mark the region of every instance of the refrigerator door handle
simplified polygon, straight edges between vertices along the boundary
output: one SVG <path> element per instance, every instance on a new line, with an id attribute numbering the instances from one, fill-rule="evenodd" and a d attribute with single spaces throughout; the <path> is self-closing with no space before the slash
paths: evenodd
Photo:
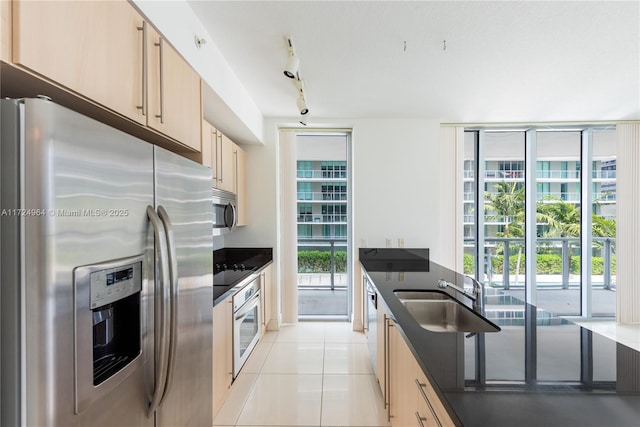
<path id="1" fill-rule="evenodd" d="M 167 366 L 167 376 L 163 396 L 160 402 L 160 405 L 171 388 L 175 363 L 177 343 L 178 304 L 178 270 L 174 236 L 174 229 L 171 223 L 169 215 L 164 207 L 159 205 L 157 209 L 158 215 L 164 226 L 168 248 L 169 273 L 170 283 L 170 318 L 169 341 L 169 350 Z"/>
<path id="2" fill-rule="evenodd" d="M 147 412 L 147 417 L 151 417 L 160 404 L 165 389 L 167 376 L 167 368 L 169 352 L 168 347 L 167 333 L 169 328 L 169 310 L 167 310 L 167 304 L 169 300 L 169 288 L 167 284 L 169 281 L 169 270 L 167 252 L 167 247 L 165 227 L 152 206 L 147 206 L 147 215 L 154 231 L 155 249 L 155 261 L 159 267 L 158 272 L 160 278 L 156 277 L 154 287 L 154 315 L 155 379 L 155 385 L 152 397 Z"/>

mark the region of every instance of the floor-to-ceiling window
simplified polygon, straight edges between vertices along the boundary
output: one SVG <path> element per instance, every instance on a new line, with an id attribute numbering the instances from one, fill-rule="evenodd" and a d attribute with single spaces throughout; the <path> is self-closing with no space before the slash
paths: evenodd
<path id="1" fill-rule="evenodd" d="M 349 213 L 350 209 L 349 192 L 349 134 L 342 132 L 302 132 L 297 134 L 296 141 L 297 173 L 296 173 L 298 217 L 297 221 L 298 269 L 298 318 L 305 318 L 329 316 L 347 319 L 350 315 L 351 299 L 351 286 L 348 272 L 349 244 Z"/>
<path id="2" fill-rule="evenodd" d="M 570 319 L 576 316 L 614 317 L 616 281 L 616 143 L 615 127 L 494 129 L 465 129 L 463 174 L 464 272 L 478 279 L 484 286 L 484 315 L 502 327 L 499 334 L 479 334 L 465 338 L 465 354 L 483 354 L 481 365 L 471 362 L 478 359 L 466 358 L 465 380 L 471 383 L 493 384 L 526 383 L 556 387 L 558 383 L 615 379 L 615 371 L 602 374 L 580 369 L 557 358 L 557 354 L 574 354 L 573 361 L 594 338 L 590 335 L 580 337 Z M 522 358 L 506 359 L 503 350 L 507 347 L 522 351 Z"/>
<path id="3" fill-rule="evenodd" d="M 592 316 L 615 316 L 615 238 L 616 174 L 615 127 L 604 128 L 586 127 L 577 129 L 532 128 L 524 129 L 469 129 L 465 132 L 464 185 L 464 217 L 465 273 L 474 275 L 485 284 L 487 299 L 501 304 L 487 304 L 488 314 L 497 318 L 516 317 L 520 315 L 501 306 L 517 301 L 534 303 L 537 307 L 555 315 Z M 528 246 L 525 240 L 527 227 L 534 227 L 534 232 Z M 536 261 L 531 264 L 535 271 L 526 271 L 527 257 Z M 527 199 L 532 209 L 527 216 Z M 526 165 L 536 170 L 528 171 Z"/>

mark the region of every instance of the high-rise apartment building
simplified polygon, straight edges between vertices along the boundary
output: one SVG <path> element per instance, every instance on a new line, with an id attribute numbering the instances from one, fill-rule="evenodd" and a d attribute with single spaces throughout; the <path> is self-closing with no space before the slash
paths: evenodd
<path id="1" fill-rule="evenodd" d="M 328 239 L 347 239 L 347 162 L 331 160 L 297 160 L 297 218 L 298 238 L 319 240 Z"/>

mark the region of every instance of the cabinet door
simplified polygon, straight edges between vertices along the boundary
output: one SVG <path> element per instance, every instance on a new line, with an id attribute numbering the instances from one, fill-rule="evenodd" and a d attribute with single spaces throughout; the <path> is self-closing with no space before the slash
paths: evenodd
<path id="1" fill-rule="evenodd" d="M 424 425 L 430 427 L 453 427 L 455 425 L 430 382 L 426 377 L 416 361 L 415 363 L 415 378 L 416 388 L 418 392 L 418 412 L 421 418 L 425 418 L 427 420 L 422 420 Z"/>
<path id="2" fill-rule="evenodd" d="M 16 1 L 11 3 L 13 8 L 13 62 L 53 81 L 135 121 L 146 124 L 142 108 L 144 100 L 143 83 L 143 53 L 144 29 L 143 19 L 127 1 Z"/>
<path id="3" fill-rule="evenodd" d="M 272 297 L 273 293 L 272 284 L 271 271 L 271 266 L 265 268 L 261 274 L 261 298 L 263 333 L 266 332 L 267 329 L 272 316 L 271 311 Z"/>
<path id="4" fill-rule="evenodd" d="M 148 126 L 174 139 L 197 152 L 201 152 L 201 91 L 200 78 L 164 38 L 153 29 L 149 27 L 147 37 L 148 118 L 147 122 Z"/>
<path id="5" fill-rule="evenodd" d="M 232 367 L 233 348 L 232 347 L 232 315 L 233 317 L 231 297 L 213 307 L 213 414 L 214 418 L 222 406 L 229 392 L 233 378 Z"/>
<path id="6" fill-rule="evenodd" d="M 201 148 L 202 160 L 202 164 L 210 168 L 213 168 L 214 156 L 213 152 L 215 145 L 215 130 L 208 122 L 203 120 L 201 125 L 201 129 L 202 133 L 201 138 L 202 143 Z"/>
<path id="7" fill-rule="evenodd" d="M 11 32 L 12 28 L 11 21 L 11 6 L 12 2 L 6 1 L 0 1 L 0 61 L 7 62 L 7 63 L 11 62 L 11 44 L 12 36 Z"/>
<path id="8" fill-rule="evenodd" d="M 247 204 L 246 181 L 246 151 L 234 143 L 234 157 L 235 165 L 234 163 L 235 175 L 235 189 L 237 204 L 237 211 L 238 215 L 237 226 L 243 226 L 247 225 Z"/>
<path id="9" fill-rule="evenodd" d="M 396 327 L 393 323 L 389 330 L 389 361 L 390 371 L 389 375 L 390 387 L 390 402 L 391 420 L 392 426 L 413 426 L 417 424 L 415 413 L 418 406 L 417 393 L 415 382 L 416 364 L 414 357 Z"/>
<path id="10" fill-rule="evenodd" d="M 218 132 L 219 151 L 218 160 L 219 167 L 217 172 L 218 180 L 218 184 L 217 188 L 230 192 L 235 193 L 236 187 L 235 177 L 236 175 L 235 171 L 234 150 L 235 145 L 232 140 L 222 133 Z"/>
<path id="11" fill-rule="evenodd" d="M 389 323 L 389 318 L 384 308 L 381 298 L 378 298 L 378 306 L 376 316 L 377 338 L 377 348 L 376 352 L 377 356 L 377 371 L 378 381 L 380 385 L 387 412 L 388 414 L 389 402 L 389 398 L 387 378 L 388 374 L 387 370 L 388 364 L 388 351 L 389 347 L 387 343 Z"/>

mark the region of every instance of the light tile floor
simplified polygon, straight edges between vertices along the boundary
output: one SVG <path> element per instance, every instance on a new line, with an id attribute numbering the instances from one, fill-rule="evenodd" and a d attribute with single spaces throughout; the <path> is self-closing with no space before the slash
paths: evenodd
<path id="1" fill-rule="evenodd" d="M 366 340 L 363 334 L 352 331 L 350 323 L 334 322 L 303 322 L 297 324 L 283 325 L 280 330 L 267 332 L 250 357 L 235 382 L 229 396 L 214 421 L 214 426 L 364 426 L 383 427 L 389 426 L 380 390 L 369 361 Z"/>

